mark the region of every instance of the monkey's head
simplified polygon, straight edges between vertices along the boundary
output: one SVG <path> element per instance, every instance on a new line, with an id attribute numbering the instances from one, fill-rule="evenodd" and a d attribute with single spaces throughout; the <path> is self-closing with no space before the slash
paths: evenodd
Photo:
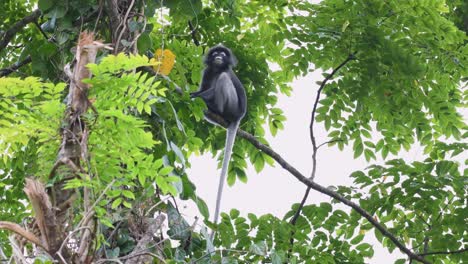
<path id="1" fill-rule="evenodd" d="M 224 69 L 230 67 L 234 67 L 237 63 L 237 61 L 235 57 L 230 49 L 220 44 L 211 48 L 208 52 L 204 59 L 204 63 L 209 67 Z"/>

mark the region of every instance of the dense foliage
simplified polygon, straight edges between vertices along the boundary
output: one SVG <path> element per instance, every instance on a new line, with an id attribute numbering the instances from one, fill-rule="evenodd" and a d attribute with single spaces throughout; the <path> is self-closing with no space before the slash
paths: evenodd
<path id="1" fill-rule="evenodd" d="M 0 92 L 0 219 L 34 229 L 34 212 L 24 191 L 26 177 L 34 177 L 44 183 L 52 200 L 56 189 L 71 191 L 75 198 L 67 212 L 66 232 L 79 241 L 81 232 L 75 232 L 91 209 L 96 222 L 87 260 L 119 259 L 127 264 L 157 216 L 166 215 L 168 230 L 158 231 L 147 245 L 148 254 L 158 263 L 363 263 L 374 255 L 374 247 L 386 247 L 390 252 L 400 247 L 388 236 L 375 227 L 377 223 L 409 250 L 429 263 L 460 263 L 468 259 L 466 222 L 467 218 L 467 125 L 461 113 L 467 102 L 466 78 L 468 74 L 468 10 L 466 1 L 454 0 L 383 1 L 379 0 L 324 0 L 317 4 L 306 1 L 284 0 L 269 1 L 225 0 L 148 1 L 126 0 L 113 7 L 111 0 L 46 0 L 30 1 L 6 0 L 0 3 Z M 244 214 L 236 210 L 223 214 L 220 225 L 211 224 L 207 207 L 187 173 L 190 156 L 196 153 L 222 153 L 225 133 L 222 128 L 203 124 L 204 103 L 190 100 L 188 93 L 197 90 L 202 70 L 201 58 L 206 48 L 221 42 L 234 51 L 239 62 L 236 71 L 247 90 L 248 112 L 240 127 L 265 146 L 265 128 L 274 135 L 280 133 L 286 118 L 276 105 L 278 93 L 289 95 L 292 91 L 291 81 L 314 70 L 324 70 L 318 107 L 312 116 L 327 128 L 329 145 L 352 145 L 355 157 L 365 156 L 370 166 L 351 175 L 353 186 L 337 186 L 331 191 L 355 203 L 373 217 L 373 223 L 356 210 L 346 211 L 337 208 L 335 199 L 330 203 L 306 204 L 292 225 L 291 220 L 300 207 L 298 202 L 285 216 Z M 71 80 L 64 69 L 75 57 L 79 32 L 94 32 L 104 43 L 111 43 L 115 50 L 98 53 L 97 63 L 88 65 L 92 77 L 82 81 L 91 87 L 87 95 L 93 107 L 79 117 L 90 132 L 85 157 L 81 159 L 79 174 L 69 170 L 55 171 L 57 157 L 67 125 L 64 119 Z M 248 140 L 238 139 L 235 144 L 227 183 L 247 182 L 246 168 L 249 161 L 259 173 L 268 164 L 273 165 L 277 159 Z M 175 201 L 168 197 L 194 200 L 204 220 L 203 227 L 194 227 L 184 219 Z M 12 256 L 20 263 L 12 241 L 22 240 L 0 225 L 0 264 Z M 387 159 L 415 146 L 423 146 L 426 159 L 410 163 L 401 159 Z M 28 248 L 29 257 L 40 263 L 60 259 L 52 253 Z M 371 245 L 362 241 L 369 231 L 375 232 L 379 245 Z M 209 229 L 218 230 L 213 243 L 208 238 Z M 379 156 L 386 161 L 382 164 L 372 164 Z M 68 245 L 72 253 L 77 246 Z M 408 263 L 406 258 L 395 263 Z M 85 206 L 90 198 L 92 206 Z"/>

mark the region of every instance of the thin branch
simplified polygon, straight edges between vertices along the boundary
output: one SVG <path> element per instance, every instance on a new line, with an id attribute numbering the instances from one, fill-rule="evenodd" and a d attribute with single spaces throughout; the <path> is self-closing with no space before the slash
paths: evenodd
<path id="1" fill-rule="evenodd" d="M 461 249 L 453 251 L 439 251 L 424 253 L 418 255 L 420 256 L 437 255 L 441 255 L 458 254 L 463 253 L 468 251 L 468 248 L 464 248 L 462 249 Z"/>
<path id="2" fill-rule="evenodd" d="M 346 59 L 327 76 L 322 82 L 317 92 L 317 96 L 316 96 L 311 115 L 311 120 L 309 128 L 312 145 L 313 149 L 312 160 L 312 172 L 310 178 L 313 181 L 315 177 L 317 169 L 317 152 L 321 145 L 317 146 L 316 140 L 313 128 L 314 128 L 315 118 L 316 112 L 320 98 L 321 93 L 328 81 L 333 78 L 334 75 L 344 66 L 350 61 L 355 59 L 355 54 L 350 54 Z M 310 187 L 308 187 L 298 208 L 296 212 L 290 222 L 293 225 L 295 225 L 302 209 L 304 206 L 310 192 Z M 291 238 L 291 245 L 293 241 Z"/>
<path id="3" fill-rule="evenodd" d="M 310 132 L 310 135 L 314 149 L 316 150 L 316 142 L 313 130 L 313 128 L 315 121 L 315 116 L 319 101 L 321 93 L 328 81 L 333 78 L 334 75 L 344 66 L 349 62 L 352 60 L 356 59 L 355 55 L 354 54 L 350 54 L 347 58 L 326 77 L 322 82 L 317 92 L 316 100 L 315 100 L 311 116 L 311 120 L 309 128 Z"/>
<path id="4" fill-rule="evenodd" d="M 94 213 L 94 209 L 97 205 L 103 198 L 105 194 L 106 194 L 110 187 L 112 187 L 115 181 L 115 179 L 113 179 L 105 188 L 97 199 L 89 209 L 86 213 L 85 217 L 79 222 L 77 226 L 81 226 L 86 224 L 85 223 L 89 220 L 86 220 L 91 217 Z"/>
<path id="5" fill-rule="evenodd" d="M 49 41 L 50 40 L 54 42 L 53 37 L 50 37 L 49 39 L 49 37 L 44 31 L 38 23 L 37 20 L 32 22 L 34 23 L 34 24 L 43 36 L 45 39 Z"/>
<path id="6" fill-rule="evenodd" d="M 126 264 L 146 263 L 152 259 L 143 256 L 146 255 L 150 255 L 159 259 L 163 261 L 160 257 L 154 254 L 150 253 L 148 245 L 153 241 L 154 232 L 155 234 L 160 228 L 163 224 L 165 220 L 165 216 L 161 214 L 154 219 L 148 219 L 147 228 L 135 247 L 131 253 L 125 257 L 119 259 L 123 259 L 127 258 Z M 141 256 L 138 255 L 141 253 Z"/>
<path id="7" fill-rule="evenodd" d="M 428 234 L 430 232 L 437 223 L 441 217 L 443 213 L 452 202 L 454 198 L 453 196 L 447 203 L 442 210 L 441 209 L 437 217 L 433 222 L 433 224 L 430 224 L 424 220 L 425 219 L 417 214 L 416 214 L 428 227 L 427 232 Z M 430 241 L 429 236 L 430 235 L 426 234 L 424 239 L 423 242 L 424 246 L 423 247 L 423 253 L 419 255 L 421 255 L 429 252 L 429 242 Z"/>
<path id="8" fill-rule="evenodd" d="M 121 22 L 123 23 L 122 26 L 122 28 L 115 43 L 113 43 L 115 46 L 115 51 L 116 53 L 119 52 L 119 48 L 120 42 L 124 33 L 127 29 L 128 18 L 131 11 L 135 2 L 135 0 L 131 0 L 131 1 L 123 19 Z"/>
<path id="9" fill-rule="evenodd" d="M 338 142 L 344 141 L 341 139 L 335 139 L 337 140 L 332 140 L 324 142 L 317 146 L 317 150 L 321 147 L 327 144 Z"/>
<path id="10" fill-rule="evenodd" d="M 194 43 L 196 46 L 200 46 L 200 43 L 196 36 L 196 32 L 197 32 L 190 20 L 188 22 L 189 27 L 191 31 L 190 34 L 191 32 L 192 39 Z"/>
<path id="11" fill-rule="evenodd" d="M 104 263 L 110 261 L 108 262 L 124 263 L 120 260 L 124 260 L 146 255 L 151 256 L 156 258 L 163 263 L 167 263 L 162 257 L 156 254 L 149 252 L 140 252 L 142 253 L 133 254 L 118 258 L 119 259 L 102 259 L 96 262 L 96 264 Z"/>
<path id="12" fill-rule="evenodd" d="M 0 37 L 0 52 L 4 49 L 15 35 L 28 24 L 35 21 L 40 17 L 41 13 L 40 9 L 36 9 L 29 15 L 17 22 L 3 34 L 4 35 Z"/>
<path id="13" fill-rule="evenodd" d="M 91 231 L 93 231 L 89 228 L 91 227 L 86 226 L 80 227 L 79 227 L 68 234 L 66 238 L 63 241 L 60 247 L 57 252 L 57 253 L 61 253 L 61 251 L 66 244 L 66 242 L 70 239 L 72 235 L 79 231 L 83 229 L 87 229 Z"/>
<path id="14" fill-rule="evenodd" d="M 316 183 L 311 179 L 301 174 L 297 169 L 292 166 L 277 153 L 274 150 L 258 141 L 254 136 L 240 129 L 236 132 L 238 136 L 250 142 L 255 147 L 274 159 L 279 164 L 286 170 L 291 173 L 294 177 L 307 186 L 312 189 L 333 198 L 350 207 L 363 217 L 367 219 L 374 227 L 382 233 L 382 235 L 390 239 L 395 245 L 397 247 L 411 258 L 419 261 L 422 263 L 429 264 L 431 263 L 413 252 L 401 242 L 389 231 L 366 211 L 357 204 L 349 200 L 338 193 L 321 185 Z M 215 121 L 224 127 L 227 127 L 227 123 L 219 116 L 208 111 L 206 114 L 208 118 Z"/>

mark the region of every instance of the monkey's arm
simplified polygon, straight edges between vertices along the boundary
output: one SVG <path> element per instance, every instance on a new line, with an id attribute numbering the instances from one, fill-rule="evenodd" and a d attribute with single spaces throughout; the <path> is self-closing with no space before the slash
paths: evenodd
<path id="1" fill-rule="evenodd" d="M 209 89 L 210 89 L 210 81 L 208 77 L 210 75 L 209 72 L 208 73 L 206 68 L 202 73 L 202 78 L 199 89 L 198 91 L 189 94 L 191 98 L 198 97 L 200 94 L 201 93 Z"/>
<path id="2" fill-rule="evenodd" d="M 229 73 L 237 95 L 239 103 L 239 110 L 242 114 L 240 118 L 242 118 L 245 114 L 247 110 L 247 99 L 245 89 L 238 77 L 232 71 Z"/>

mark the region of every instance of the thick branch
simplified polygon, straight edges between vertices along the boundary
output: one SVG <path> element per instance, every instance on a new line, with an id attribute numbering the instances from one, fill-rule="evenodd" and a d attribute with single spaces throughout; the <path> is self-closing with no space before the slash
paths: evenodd
<path id="1" fill-rule="evenodd" d="M 8 230 L 17 234 L 40 247 L 48 251 L 47 245 L 43 244 L 34 234 L 24 229 L 19 225 L 15 223 L 4 221 L 0 221 L 0 229 L 4 229 Z"/>
<path id="2" fill-rule="evenodd" d="M 24 60 L 17 62 L 10 66 L 6 68 L 0 69 L 0 77 L 3 77 L 8 75 L 14 72 L 20 68 L 32 62 L 31 56 L 27 56 Z"/>
<path id="3" fill-rule="evenodd" d="M 47 193 L 43 184 L 37 180 L 31 178 L 27 178 L 24 190 L 32 206 L 36 223 L 40 231 L 42 240 L 46 243 L 49 250 L 52 254 L 59 248 L 61 241 L 60 236 L 60 232 L 57 225 L 57 219 L 53 208 Z"/>
<path id="4" fill-rule="evenodd" d="M 391 240 L 398 248 L 412 259 L 420 261 L 422 263 L 428 264 L 431 263 L 413 252 L 402 243 L 382 225 L 377 221 L 367 212 L 357 204 L 347 199 L 340 194 L 316 183 L 303 175 L 286 161 L 277 153 L 269 147 L 263 144 L 252 135 L 244 131 L 239 129 L 237 135 L 247 140 L 258 149 L 271 157 L 295 177 L 310 188 L 335 199 L 352 208 L 363 217 L 367 219 L 371 224 L 385 236 Z M 205 113 L 210 119 L 215 121 L 226 128 L 228 124 L 219 116 L 210 112 Z"/>
<path id="5" fill-rule="evenodd" d="M 34 11 L 29 15 L 17 22 L 10 28 L 6 31 L 0 39 L 0 52 L 6 47 L 11 40 L 16 34 L 17 33 L 28 24 L 35 21 L 40 17 L 41 13 L 42 12 L 38 9 Z"/>
<path id="6" fill-rule="evenodd" d="M 139 241 L 133 250 L 128 256 L 128 260 L 124 263 L 129 264 L 146 263 L 151 262 L 151 258 L 150 253 L 148 249 L 148 245 L 153 241 L 154 232 L 155 233 L 159 230 L 165 219 L 164 215 L 160 214 L 154 219 L 147 218 L 147 229 L 145 233 Z"/>

